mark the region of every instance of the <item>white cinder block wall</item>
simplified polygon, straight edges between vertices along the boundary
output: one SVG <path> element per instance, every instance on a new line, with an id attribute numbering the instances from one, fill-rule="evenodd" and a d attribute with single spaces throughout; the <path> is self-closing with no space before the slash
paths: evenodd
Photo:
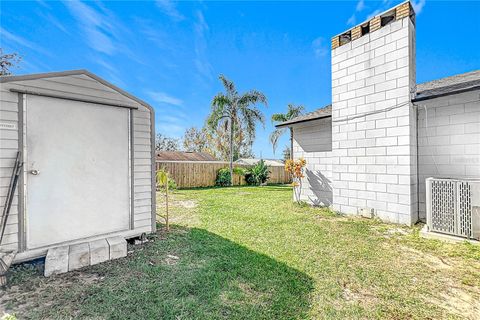
<path id="1" fill-rule="evenodd" d="M 370 32 L 361 36 L 361 25 L 348 32 L 353 40 L 345 44 L 339 39 L 343 36 L 333 37 L 332 42 L 332 154 L 333 209 L 349 214 L 356 214 L 363 208 L 374 209 L 375 215 L 386 221 L 410 225 L 417 221 L 416 126 L 416 112 L 410 101 L 415 84 L 415 27 L 410 16 L 415 17 L 408 1 L 393 9 L 396 14 L 393 22 L 382 27 L 380 16 L 374 17 L 369 23 Z"/>
<path id="2" fill-rule="evenodd" d="M 418 110 L 418 155 L 419 203 L 420 219 L 425 220 L 425 179 L 431 177 L 480 178 L 480 90 L 448 96 L 417 102 Z"/>
<path id="3" fill-rule="evenodd" d="M 332 188 L 331 184 L 332 174 L 331 154 L 332 148 L 332 125 L 330 118 L 326 118 L 294 125 L 293 127 L 294 133 L 294 143 L 293 145 L 294 159 L 304 158 L 307 163 L 305 172 L 305 176 L 302 180 L 300 199 L 313 205 L 324 206 L 330 206 L 332 203 Z"/>

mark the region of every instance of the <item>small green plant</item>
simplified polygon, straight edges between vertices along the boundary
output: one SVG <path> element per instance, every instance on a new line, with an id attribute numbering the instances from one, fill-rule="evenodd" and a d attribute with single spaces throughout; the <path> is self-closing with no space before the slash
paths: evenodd
<path id="1" fill-rule="evenodd" d="M 175 180 L 168 175 L 168 174 L 163 167 L 162 169 L 158 170 L 157 173 L 157 191 L 165 191 L 165 184 L 163 183 L 159 183 L 158 178 L 159 172 L 163 172 L 161 174 L 162 176 L 165 172 L 168 176 L 168 187 L 169 191 L 172 191 L 177 189 L 178 187 Z"/>
<path id="2" fill-rule="evenodd" d="M 171 192 L 172 191 L 177 189 L 177 185 L 174 179 L 170 177 L 168 177 L 168 188 Z"/>
<path id="3" fill-rule="evenodd" d="M 259 185 L 263 184 L 268 180 L 270 172 L 268 168 L 263 159 L 253 166 L 246 172 L 245 177 L 247 184 L 252 185 Z"/>
<path id="4" fill-rule="evenodd" d="M 14 314 L 10 314 L 6 313 L 0 318 L 0 320 L 17 320 L 17 318 Z"/>
<path id="5" fill-rule="evenodd" d="M 157 184 L 160 190 L 164 190 L 165 192 L 165 203 L 166 213 L 164 217 L 166 224 L 166 230 L 168 233 L 169 229 L 169 209 L 168 200 L 169 190 L 171 186 L 175 188 L 176 188 L 176 184 L 174 180 L 170 178 L 168 172 L 163 168 L 159 170 L 158 170 L 156 174 L 156 178 Z"/>

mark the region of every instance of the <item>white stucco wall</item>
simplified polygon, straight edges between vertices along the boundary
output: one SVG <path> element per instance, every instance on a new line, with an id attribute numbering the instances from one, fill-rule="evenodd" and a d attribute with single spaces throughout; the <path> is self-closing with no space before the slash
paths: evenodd
<path id="1" fill-rule="evenodd" d="M 302 180 L 301 196 L 300 199 L 314 205 L 323 206 L 330 206 L 332 202 L 332 185 L 331 187 L 332 171 L 331 157 L 332 143 L 331 118 L 326 118 L 298 124 L 293 126 L 294 134 L 294 142 L 293 147 L 294 155 L 294 159 L 304 158 L 307 163 L 305 172 L 305 176 Z"/>
<path id="2" fill-rule="evenodd" d="M 419 203 L 419 211 L 420 219 L 425 220 L 425 181 L 426 177 L 433 177 L 480 178 L 480 90 L 438 98 L 415 103 L 418 107 L 418 155 Z"/>
<path id="3" fill-rule="evenodd" d="M 346 214 L 356 214 L 363 208 L 374 209 L 376 215 L 386 221 L 410 225 L 417 220 L 416 129 L 416 112 L 410 102 L 410 95 L 415 85 L 415 28 L 410 18 L 404 18 L 332 50 L 332 130 L 333 208 Z"/>

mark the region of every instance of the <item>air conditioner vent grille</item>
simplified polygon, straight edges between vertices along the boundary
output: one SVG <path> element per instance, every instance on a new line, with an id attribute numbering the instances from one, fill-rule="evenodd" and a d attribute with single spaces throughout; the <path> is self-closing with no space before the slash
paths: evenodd
<path id="1" fill-rule="evenodd" d="M 478 237 L 478 232 L 475 231 L 474 216 L 473 212 L 474 202 L 479 200 L 478 188 L 480 181 L 436 178 L 427 178 L 427 225 L 432 231 L 470 238 Z"/>
<path id="2" fill-rule="evenodd" d="M 459 234 L 466 237 L 473 237 L 472 231 L 473 233 L 472 226 L 472 206 L 471 187 L 469 183 L 463 182 L 458 182 L 459 188 Z"/>
<path id="3" fill-rule="evenodd" d="M 432 229 L 439 232 L 455 234 L 456 225 L 455 216 L 455 182 L 446 180 L 432 181 Z"/>

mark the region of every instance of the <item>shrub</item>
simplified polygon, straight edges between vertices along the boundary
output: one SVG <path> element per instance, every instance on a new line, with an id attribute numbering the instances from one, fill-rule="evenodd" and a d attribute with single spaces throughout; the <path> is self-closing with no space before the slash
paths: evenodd
<path id="1" fill-rule="evenodd" d="M 229 168 L 221 168 L 223 169 L 219 169 L 217 173 L 216 184 L 218 186 L 230 186 L 231 184 L 231 178 Z"/>
<path id="2" fill-rule="evenodd" d="M 215 181 L 216 186 L 230 186 L 231 184 L 230 170 L 227 166 L 227 168 L 223 168 L 218 170 L 217 174 L 216 183 Z M 247 171 L 243 168 L 239 167 L 234 167 L 233 169 L 233 173 L 238 175 L 245 176 L 246 172 Z"/>
<path id="3" fill-rule="evenodd" d="M 247 172 L 247 170 L 241 167 L 234 167 L 233 169 L 233 173 L 241 176 L 245 176 L 245 175 Z"/>
<path id="4" fill-rule="evenodd" d="M 247 184 L 252 185 L 259 185 L 264 183 L 268 180 L 270 172 L 263 159 L 253 166 L 246 172 L 245 177 Z"/>
<path id="5" fill-rule="evenodd" d="M 300 199 L 302 184 L 302 179 L 304 176 L 304 169 L 306 165 L 306 161 L 302 158 L 301 158 L 297 160 L 287 160 L 285 164 L 285 171 L 291 174 L 293 179 L 292 185 L 294 188 L 294 192 L 295 198 L 298 203 L 300 203 Z"/>

